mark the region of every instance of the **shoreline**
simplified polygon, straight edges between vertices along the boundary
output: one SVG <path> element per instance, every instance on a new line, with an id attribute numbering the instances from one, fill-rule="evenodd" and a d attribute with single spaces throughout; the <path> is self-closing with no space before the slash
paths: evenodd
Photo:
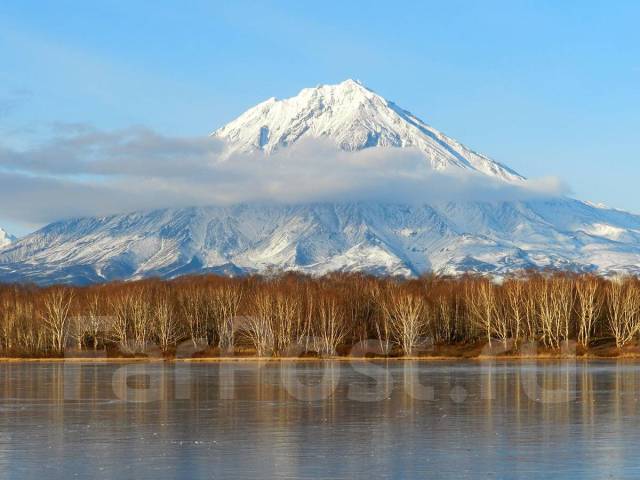
<path id="1" fill-rule="evenodd" d="M 640 354 L 622 354 L 617 356 L 579 355 L 545 354 L 541 355 L 506 355 L 465 357 L 455 356 L 418 356 L 396 357 L 277 357 L 257 357 L 253 356 L 233 357 L 166 358 L 154 357 L 131 357 L 125 358 L 113 357 L 109 358 L 101 357 L 84 357 L 50 358 L 42 357 L 34 358 L 0 357 L 0 364 L 19 363 L 102 363 L 106 364 L 131 363 L 282 363 L 308 363 L 331 362 L 341 363 L 348 362 L 372 362 L 376 363 L 389 362 L 397 363 L 410 361 L 415 362 L 484 362 L 497 360 L 518 362 L 535 360 L 540 361 L 574 360 L 587 361 L 599 360 L 606 361 L 640 361 Z"/>

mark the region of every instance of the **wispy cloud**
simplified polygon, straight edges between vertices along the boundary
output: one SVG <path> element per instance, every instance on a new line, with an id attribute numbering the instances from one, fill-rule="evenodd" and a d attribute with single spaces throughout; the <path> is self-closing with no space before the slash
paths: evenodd
<path id="1" fill-rule="evenodd" d="M 226 156 L 224 143 L 209 137 L 169 137 L 141 127 L 112 131 L 102 131 L 86 125 L 56 125 L 48 139 L 23 150 L 0 145 L 0 202 L 8 208 L 6 214 L 17 221 L 44 222 L 67 217 L 108 214 L 140 209 L 259 202 L 293 203 L 339 201 L 376 201 L 409 203 L 457 200 L 524 200 L 567 193 L 567 187 L 556 178 L 532 180 L 516 186 L 470 172 L 439 172 L 431 169 L 420 152 L 410 149 L 369 149 L 357 152 L 343 152 L 329 142 L 319 140 L 302 142 L 270 156 L 256 154 Z"/>

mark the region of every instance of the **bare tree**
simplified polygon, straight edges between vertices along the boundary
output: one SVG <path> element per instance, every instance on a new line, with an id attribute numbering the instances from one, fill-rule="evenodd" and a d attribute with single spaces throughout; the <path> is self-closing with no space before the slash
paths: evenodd
<path id="1" fill-rule="evenodd" d="M 97 350 L 98 344 L 106 324 L 104 316 L 100 315 L 100 296 L 94 293 L 79 299 L 84 309 L 81 314 L 72 317 L 70 323 L 70 335 L 75 341 L 77 349 L 81 351 L 86 341 L 90 340 L 94 351 Z"/>
<path id="2" fill-rule="evenodd" d="M 78 350 L 82 350 L 84 340 L 88 334 L 88 329 L 87 324 L 86 317 L 82 315 L 76 315 L 70 318 L 70 324 L 69 335 L 75 342 L 76 346 Z"/>
<path id="3" fill-rule="evenodd" d="M 133 342 L 129 343 L 133 353 L 144 353 L 148 347 L 152 334 L 153 325 L 151 305 L 148 289 L 144 288 L 140 288 L 129 300 L 129 313 L 131 317 L 132 336 Z"/>
<path id="4" fill-rule="evenodd" d="M 131 294 L 127 293 L 128 294 L 118 295 L 111 299 L 111 306 L 113 313 L 109 327 L 110 340 L 122 346 L 128 345 L 129 341 L 129 334 L 131 327 L 132 320 L 131 319 L 130 306 L 134 301 Z"/>
<path id="5" fill-rule="evenodd" d="M 589 345 L 595 322 L 601 311 L 603 302 L 603 298 L 599 291 L 599 282 L 595 277 L 588 276 L 577 279 L 575 283 L 577 300 L 576 304 L 577 308 L 577 319 L 578 327 L 577 342 L 586 347 Z"/>
<path id="6" fill-rule="evenodd" d="M 640 329 L 640 293 L 636 285 L 636 282 L 629 279 L 618 279 L 609 283 L 607 290 L 608 321 L 611 332 L 614 337 L 617 348 L 621 348 L 633 339 Z"/>
<path id="7" fill-rule="evenodd" d="M 516 344 L 519 342 L 523 325 L 526 317 L 525 288 L 524 282 L 519 279 L 508 279 L 503 285 L 503 290 L 506 298 L 505 305 L 505 313 L 508 322 L 511 335 Z"/>
<path id="8" fill-rule="evenodd" d="M 273 328 L 274 334 L 274 353 L 278 355 L 286 351 L 291 344 L 297 343 L 301 336 L 302 324 L 302 305 L 298 296 L 283 292 L 279 292 L 274 296 L 272 307 L 274 311 L 273 320 L 275 323 Z"/>
<path id="9" fill-rule="evenodd" d="M 175 316 L 171 302 L 167 293 L 164 292 L 159 294 L 155 302 L 154 313 L 155 332 L 158 345 L 163 353 L 169 352 L 170 348 L 175 346 L 182 334 L 179 323 Z"/>
<path id="10" fill-rule="evenodd" d="M 466 294 L 467 304 L 473 321 L 484 330 L 488 344 L 491 346 L 492 337 L 495 336 L 501 340 L 506 341 L 508 336 L 507 329 L 507 325 L 504 319 L 500 319 L 498 313 L 498 304 L 495 291 L 495 286 L 490 280 L 484 279 L 478 279 L 467 285 Z"/>
<path id="11" fill-rule="evenodd" d="M 427 307 L 423 297 L 415 293 L 405 292 L 398 288 L 393 288 L 388 294 L 382 304 L 385 316 L 388 320 L 391 329 L 391 333 L 395 343 L 399 345 L 405 355 L 412 355 L 420 337 L 424 335 L 427 323 Z"/>
<path id="12" fill-rule="evenodd" d="M 335 297 L 322 295 L 317 303 L 317 309 L 316 336 L 319 340 L 318 353 L 325 355 L 335 355 L 338 345 L 342 342 L 346 335 L 347 331 L 344 320 L 344 312 Z"/>
<path id="13" fill-rule="evenodd" d="M 178 301 L 183 318 L 186 324 L 187 331 L 195 349 L 200 340 L 206 337 L 206 332 L 210 315 L 210 304 L 203 288 L 194 285 L 190 285 L 178 294 Z"/>
<path id="14" fill-rule="evenodd" d="M 35 304 L 27 298 L 21 296 L 16 298 L 14 306 L 15 310 L 14 342 L 12 341 L 16 351 L 28 355 L 39 355 L 47 353 L 49 346 L 48 338 L 46 329 L 37 321 Z"/>
<path id="15" fill-rule="evenodd" d="M 380 347 L 380 351 L 386 353 L 390 352 L 393 342 L 389 317 L 385 312 L 384 303 L 384 295 L 380 288 L 371 289 L 371 293 L 378 308 L 379 312 L 374 317 L 374 327 L 376 336 Z"/>
<path id="16" fill-rule="evenodd" d="M 107 328 L 109 318 L 103 315 L 101 309 L 100 296 L 96 293 L 92 294 L 88 300 L 86 322 L 87 333 L 91 338 L 93 350 L 97 350 L 100 342 L 105 333 L 105 329 Z"/>
<path id="17" fill-rule="evenodd" d="M 116 296 L 112 303 L 114 314 L 110 327 L 111 339 L 116 342 L 123 351 L 129 353 L 144 353 L 148 346 L 152 332 L 152 319 L 151 302 L 149 301 L 147 288 L 143 287 L 131 288 L 132 291 Z"/>
<path id="18" fill-rule="evenodd" d="M 215 329 L 217 332 L 220 348 L 226 351 L 232 351 L 234 347 L 234 340 L 235 327 L 234 322 L 239 316 L 240 308 L 243 297 L 243 290 L 236 286 L 230 286 L 228 285 L 212 289 L 209 293 L 212 302 L 210 310 L 212 318 L 215 319 Z"/>
<path id="19" fill-rule="evenodd" d="M 537 290 L 537 309 L 540 321 L 540 325 L 542 330 L 542 339 L 547 346 L 554 348 L 559 348 L 562 342 L 568 340 L 570 336 L 571 316 L 573 309 L 574 298 L 573 293 L 573 286 L 570 280 L 564 277 L 553 277 L 544 279 Z"/>
<path id="20" fill-rule="evenodd" d="M 436 342 L 448 342 L 452 340 L 454 330 L 453 325 L 455 320 L 452 305 L 450 299 L 443 295 L 436 298 L 436 313 L 435 318 L 438 320 L 435 322 L 434 337 Z"/>
<path id="21" fill-rule="evenodd" d="M 0 350 L 7 353 L 11 352 L 14 347 L 18 317 L 17 305 L 16 304 L 15 294 L 4 294 L 0 300 Z"/>
<path id="22" fill-rule="evenodd" d="M 66 346 L 69 322 L 69 314 L 73 299 L 73 291 L 67 288 L 60 287 L 50 290 L 46 295 L 44 299 L 44 308 L 41 317 L 46 328 L 49 334 L 52 348 L 56 353 L 63 353 Z"/>
<path id="23" fill-rule="evenodd" d="M 527 340 L 533 341 L 538 339 L 539 332 L 538 315 L 538 309 L 536 293 L 537 286 L 539 282 L 536 280 L 531 278 L 527 278 L 523 291 L 523 296 L 522 300 L 523 304 L 524 324 L 524 335 Z"/>
<path id="24" fill-rule="evenodd" d="M 258 356 L 262 357 L 270 355 L 273 353 L 275 338 L 274 326 L 275 324 L 272 294 L 264 288 L 256 292 L 252 300 L 252 310 L 250 315 L 246 317 L 246 333 L 254 347 Z"/>

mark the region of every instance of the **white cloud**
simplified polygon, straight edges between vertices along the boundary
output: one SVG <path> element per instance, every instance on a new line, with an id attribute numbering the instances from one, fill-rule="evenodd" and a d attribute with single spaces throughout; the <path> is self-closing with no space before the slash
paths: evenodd
<path id="1" fill-rule="evenodd" d="M 116 131 L 102 131 L 82 125 L 60 125 L 48 140 L 24 150 L 0 147 L 0 201 L 5 207 L 5 216 L 24 222 L 45 222 L 68 217 L 105 214 L 142 209 L 203 205 L 260 202 L 292 203 L 338 201 L 378 201 L 408 203 L 459 200 L 524 200 L 567 193 L 566 185 L 554 178 L 525 181 L 521 186 L 512 185 L 472 172 L 438 172 L 431 169 L 419 151 L 394 148 L 368 149 L 356 152 L 343 152 L 328 142 L 318 140 L 301 142 L 270 156 L 261 154 L 225 156 L 223 143 L 209 137 L 168 137 L 140 127 Z"/>

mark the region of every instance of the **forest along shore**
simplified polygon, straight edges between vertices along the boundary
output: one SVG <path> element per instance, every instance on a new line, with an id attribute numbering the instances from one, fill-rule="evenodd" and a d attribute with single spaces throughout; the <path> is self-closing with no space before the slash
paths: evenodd
<path id="1" fill-rule="evenodd" d="M 0 356 L 4 359 L 48 359 L 107 360 L 160 359 L 230 361 L 265 359 L 403 359 L 564 358 L 576 356 L 586 358 L 640 358 L 640 282 L 634 277 L 607 278 L 566 273 L 527 273 L 507 278 L 497 283 L 488 278 L 428 276 L 410 280 L 346 274 L 312 277 L 295 274 L 233 278 L 213 276 L 191 276 L 169 281 L 155 280 L 103 284 L 85 287 L 0 285 Z"/>

